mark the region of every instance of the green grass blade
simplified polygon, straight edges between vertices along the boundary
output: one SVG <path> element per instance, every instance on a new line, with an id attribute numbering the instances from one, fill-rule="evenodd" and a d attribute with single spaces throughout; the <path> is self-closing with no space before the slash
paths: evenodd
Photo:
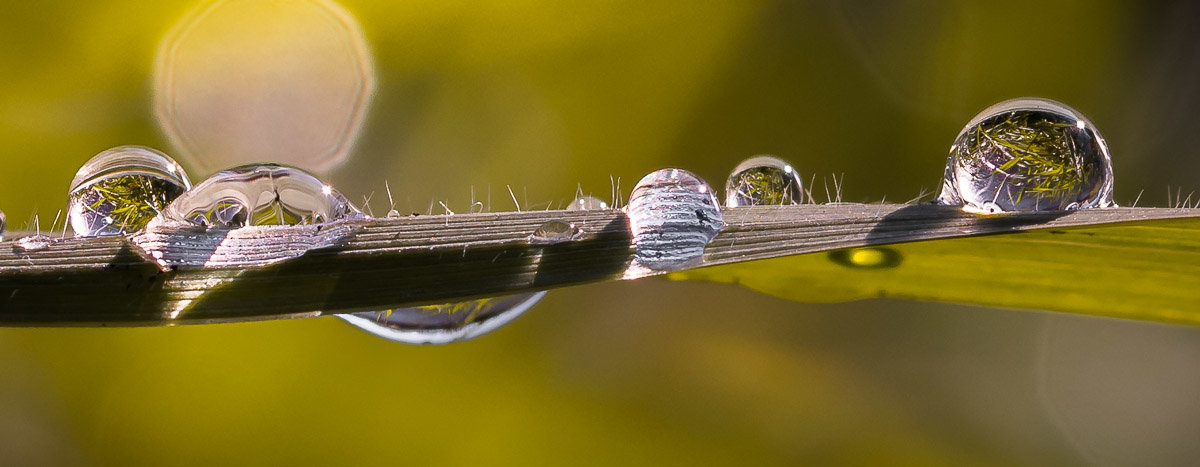
<path id="1" fill-rule="evenodd" d="M 806 302 L 836 302 L 878 297 L 888 297 L 1055 311 L 1143 320 L 1200 325 L 1200 219 L 1164 219 L 1088 227 L 1038 230 L 964 238 L 944 239 L 815 253 L 716 266 L 671 274 L 672 279 L 704 280 L 739 284 L 777 297 Z"/>

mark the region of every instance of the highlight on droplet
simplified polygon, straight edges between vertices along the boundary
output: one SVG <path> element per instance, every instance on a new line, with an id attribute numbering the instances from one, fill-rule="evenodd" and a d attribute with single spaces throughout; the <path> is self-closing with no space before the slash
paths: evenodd
<path id="1" fill-rule="evenodd" d="M 1084 115 L 1062 103 L 1040 98 L 1021 98 L 1001 102 L 978 113 L 961 131 L 951 147 L 944 173 L 942 192 L 937 200 L 940 204 L 958 206 L 969 212 L 990 213 L 1050 211 L 1112 207 L 1113 174 L 1110 154 L 1105 140 Z"/>

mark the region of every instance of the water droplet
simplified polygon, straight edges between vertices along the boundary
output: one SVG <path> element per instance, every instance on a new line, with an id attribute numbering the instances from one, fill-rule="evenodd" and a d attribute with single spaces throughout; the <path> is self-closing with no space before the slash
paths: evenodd
<path id="1" fill-rule="evenodd" d="M 686 170 L 670 168 L 656 171 L 642 178 L 632 191 L 626 211 L 629 218 L 635 249 L 635 258 L 640 265 L 653 270 L 676 270 L 692 264 L 701 258 L 707 244 L 712 241 L 725 225 L 716 195 L 706 182 Z"/>
<path id="2" fill-rule="evenodd" d="M 567 206 L 567 210 L 577 211 L 584 210 L 601 210 L 608 209 L 608 203 L 596 197 L 587 195 L 577 197 Z"/>
<path id="3" fill-rule="evenodd" d="M 122 146 L 103 151 L 86 162 L 78 171 L 71 183 L 68 196 L 68 219 L 77 236 L 97 236 L 118 235 L 139 231 L 166 206 L 191 187 L 188 176 L 173 159 L 154 149 L 137 146 Z"/>
<path id="4" fill-rule="evenodd" d="M 577 239 L 583 234 L 583 230 L 578 227 L 573 223 L 569 223 L 561 221 L 550 221 L 541 225 L 533 234 L 528 237 L 528 242 L 533 245 L 549 245 L 562 243 Z"/>
<path id="5" fill-rule="evenodd" d="M 0 241 L 2 241 L 4 237 L 4 233 L 6 232 L 6 219 L 5 215 L 1 209 L 0 212 Z"/>
<path id="6" fill-rule="evenodd" d="M 1113 207 L 1112 196 L 1113 177 L 1110 156 L 1106 143 L 1097 130 L 1082 114 L 1061 103 L 1041 98 L 1023 98 L 1005 101 L 990 107 L 974 117 L 959 134 L 951 148 L 946 167 L 942 192 L 938 199 L 939 204 L 963 206 L 965 211 L 989 213 L 1044 211 Z"/>
<path id="7" fill-rule="evenodd" d="M 215 228 L 234 228 L 259 225 L 303 225 L 323 223 L 363 215 L 342 194 L 301 169 L 275 164 L 255 164 L 236 167 L 217 173 L 183 194 L 163 210 L 160 218 L 168 222 L 184 222 Z"/>
<path id="8" fill-rule="evenodd" d="M 466 301 L 443 305 L 403 308 L 378 312 L 367 312 L 337 315 L 344 320 L 377 336 L 397 342 L 412 344 L 443 344 L 472 339 L 492 331 L 520 316 L 544 297 L 545 291 Z"/>
<path id="9" fill-rule="evenodd" d="M 24 251 L 36 251 L 45 249 L 55 242 L 54 238 L 41 234 L 23 237 L 14 242 L 16 247 Z"/>
<path id="10" fill-rule="evenodd" d="M 323 173 L 346 160 L 363 125 L 374 89 L 375 73 L 363 31 L 352 15 L 330 0 L 269 1 L 221 0 L 201 2 L 167 33 L 159 46 L 154 76 L 156 115 L 162 128 L 187 166 L 206 174 L 227 167 L 266 160 L 292 164 Z"/>
<path id="11" fill-rule="evenodd" d="M 796 170 L 787 162 L 775 157 L 766 155 L 752 157 L 742 162 L 735 168 L 726 182 L 725 193 L 725 207 L 732 207 L 758 205 L 794 205 L 803 203 L 804 195 L 802 180 Z"/>

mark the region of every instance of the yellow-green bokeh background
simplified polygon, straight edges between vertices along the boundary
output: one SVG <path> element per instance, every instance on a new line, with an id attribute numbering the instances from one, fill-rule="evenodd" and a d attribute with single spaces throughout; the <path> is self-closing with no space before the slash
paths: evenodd
<path id="1" fill-rule="evenodd" d="M 560 290 L 514 324 L 475 341 L 443 347 L 410 347 L 376 339 L 333 318 L 157 329 L 0 329 L 0 464 L 150 465 L 275 464 L 557 465 L 594 464 L 1183 464 L 1200 456 L 1200 329 L 1019 311 L 880 300 L 828 305 L 790 303 L 726 285 L 649 280 Z M 425 211 L 433 197 L 465 212 L 473 189 L 494 195 L 494 209 L 507 209 L 505 184 L 532 203 L 569 201 L 577 185 L 607 198 L 610 175 L 630 185 L 646 172 L 666 166 L 687 167 L 719 186 L 729 169 L 751 154 L 772 153 L 792 161 L 806 177 L 844 174 L 847 201 L 904 201 L 937 187 L 948 143 L 975 112 L 1001 99 L 1029 95 L 1059 99 L 1087 114 L 1106 136 L 1113 153 L 1119 204 L 1167 205 L 1167 186 L 1197 189 L 1200 92 L 1199 10 L 1185 2 L 727 2 L 347 0 L 340 3 L 359 20 L 375 59 L 376 96 L 353 159 L 328 177 L 354 201 L 373 193 L 377 212 L 386 179 L 401 210 Z M 65 204 L 67 187 L 78 165 L 111 145 L 140 144 L 172 150 L 154 120 L 151 83 L 155 52 L 166 31 L 197 2 L 34 1 L 0 5 L 0 202 L 11 228 L 23 229 L 36 211 L 44 227 Z"/>

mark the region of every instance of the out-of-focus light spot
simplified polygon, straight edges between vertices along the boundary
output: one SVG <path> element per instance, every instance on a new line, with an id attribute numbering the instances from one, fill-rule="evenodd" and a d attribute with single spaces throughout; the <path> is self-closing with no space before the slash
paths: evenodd
<path id="1" fill-rule="evenodd" d="M 359 133 L 374 90 L 374 68 L 362 31 L 351 15 L 335 4 L 322 0 L 218 0 L 199 6 L 173 27 L 160 44 L 155 73 L 155 105 L 159 123 L 175 147 L 183 164 L 202 176 L 230 166 L 263 161 L 290 163 L 317 173 L 327 172 L 346 160 Z"/>

